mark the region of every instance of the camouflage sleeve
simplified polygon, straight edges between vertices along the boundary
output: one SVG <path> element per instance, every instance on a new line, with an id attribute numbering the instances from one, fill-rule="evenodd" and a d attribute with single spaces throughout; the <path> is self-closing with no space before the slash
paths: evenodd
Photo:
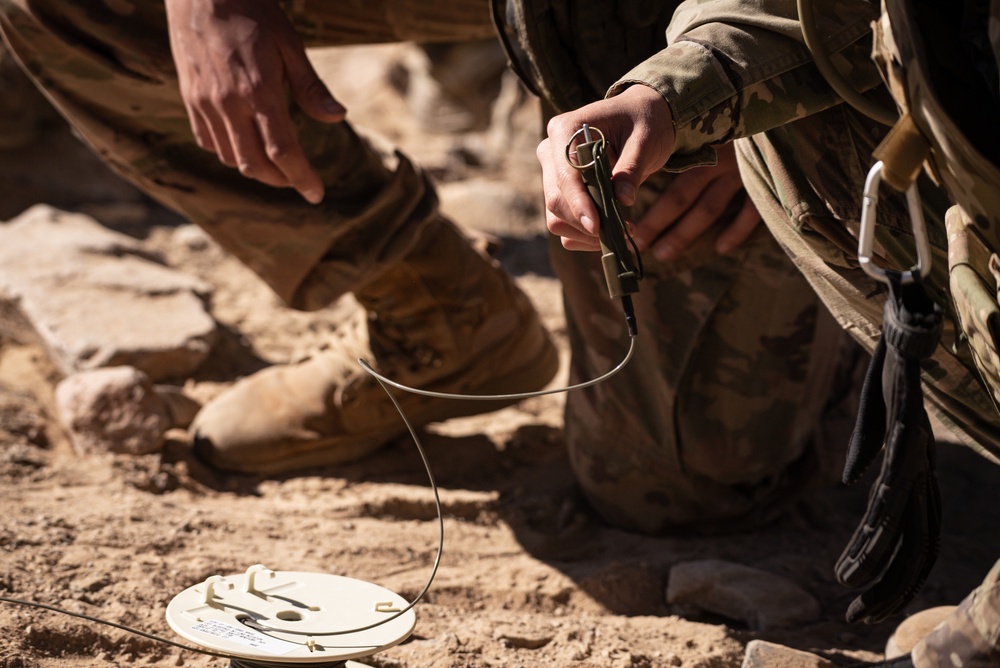
<path id="1" fill-rule="evenodd" d="M 817 112 L 841 102 L 814 66 L 801 36 L 795 0 L 763 0 L 751 3 L 735 0 L 689 0 L 678 7 L 667 30 L 668 46 L 630 71 L 608 90 L 609 98 L 635 82 L 651 86 L 662 94 L 673 111 L 677 143 L 667 169 L 674 170 L 715 162 L 713 145 L 761 132 Z M 877 4 L 866 0 L 814 0 L 819 30 L 836 66 L 858 90 L 867 90 L 882 82 L 871 58 L 871 22 L 878 17 Z"/>

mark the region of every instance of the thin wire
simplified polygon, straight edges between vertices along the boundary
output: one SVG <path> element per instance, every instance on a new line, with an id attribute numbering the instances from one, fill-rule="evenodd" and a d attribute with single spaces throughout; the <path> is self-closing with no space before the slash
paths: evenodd
<path id="1" fill-rule="evenodd" d="M 422 590 L 409 604 L 395 614 L 389 617 L 368 625 L 347 630 L 328 632 L 309 632 L 281 629 L 261 624 L 256 621 L 246 620 L 243 624 L 264 632 L 276 632 L 301 635 L 341 635 L 365 631 L 386 624 L 411 610 L 424 596 L 430 588 L 438 571 L 443 551 L 444 535 L 443 510 L 441 504 L 438 487 L 434 478 L 426 453 L 413 425 L 405 414 L 397 399 L 389 389 L 381 376 L 370 371 L 380 384 L 394 405 L 412 437 L 422 460 L 434 497 L 439 528 L 439 538 L 437 551 L 429 578 Z M 371 368 L 363 364 L 367 371 Z"/>
<path id="2" fill-rule="evenodd" d="M 423 589 L 411 602 L 391 616 L 368 625 L 342 630 L 326 632 L 290 630 L 271 627 L 249 619 L 241 620 L 244 625 L 264 633 L 282 633 L 296 635 L 324 636 L 343 635 L 365 631 L 388 623 L 398 618 L 413 608 L 428 592 L 438 571 L 443 552 L 444 536 L 443 512 L 438 488 L 425 451 L 415 429 L 395 397 L 382 380 L 379 374 L 374 375 L 395 406 L 411 435 L 422 460 L 434 497 L 437 514 L 439 533 L 438 546 L 430 575 Z M 0 596 L 0 601 L 33 607 L 84 619 L 92 622 L 109 626 L 153 640 L 162 642 L 172 646 L 220 658 L 243 662 L 235 665 L 256 665 L 243 658 L 228 654 L 193 647 L 165 638 L 111 621 L 32 601 Z M 375 652 L 379 648 L 374 646 Z"/>
<path id="3" fill-rule="evenodd" d="M 434 496 L 439 528 L 438 546 L 431 572 L 423 589 L 409 604 L 395 614 L 372 624 L 347 630 L 328 632 L 306 632 L 274 628 L 249 620 L 243 620 L 244 624 L 263 633 L 281 633 L 297 635 L 341 635 L 365 631 L 388 623 L 412 609 L 428 592 L 437 574 L 443 552 L 444 534 L 443 512 L 438 488 L 425 451 L 414 427 L 388 386 L 415 394 L 437 398 L 475 400 L 518 400 L 582 389 L 604 381 L 618 373 L 633 357 L 635 346 L 635 338 L 631 336 L 629 350 L 621 363 L 598 378 L 566 387 L 522 393 L 490 395 L 465 395 L 436 392 L 409 387 L 387 378 L 374 370 L 364 359 L 358 359 L 359 364 L 379 382 L 396 408 L 414 441 L 424 466 Z M 112 621 L 33 601 L 4 596 L 0 596 L 0 602 L 32 607 L 81 619 L 114 628 L 180 649 L 218 658 L 230 659 L 231 666 L 252 668 L 265 665 L 253 662 L 246 658 L 180 643 L 164 637 Z M 341 665 L 335 662 L 332 666 Z"/>
<path id="4" fill-rule="evenodd" d="M 174 647 L 215 657 L 233 659 L 238 657 L 197 647 L 191 646 L 119 623 L 85 614 L 33 601 L 25 600 L 4 596 L 0 596 L 0 602 L 3 602 L 37 608 L 86 620 L 91 622 L 116 628 L 132 634 L 163 643 Z"/>
<path id="5" fill-rule="evenodd" d="M 484 395 L 468 395 L 439 392 L 410 387 L 392 380 L 375 371 L 368 362 L 363 359 L 358 359 L 359 364 L 370 374 L 382 383 L 410 393 L 436 398 L 450 399 L 494 401 L 501 400 L 520 400 L 552 394 L 562 393 L 586 388 L 605 381 L 615 375 L 625 367 L 633 356 L 635 348 L 635 337 L 631 337 L 629 350 L 621 363 L 603 375 L 591 380 L 564 387 L 524 393 Z M 397 402 L 397 410 L 402 411 Z"/>

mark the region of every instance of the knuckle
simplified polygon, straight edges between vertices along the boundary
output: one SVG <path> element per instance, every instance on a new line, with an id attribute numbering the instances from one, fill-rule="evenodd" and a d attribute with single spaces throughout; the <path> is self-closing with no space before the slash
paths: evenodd
<path id="1" fill-rule="evenodd" d="M 270 140 L 265 147 L 265 151 L 269 159 L 276 164 L 287 162 L 292 155 L 293 151 L 291 144 L 285 141 L 277 140 Z"/>
<path id="2" fill-rule="evenodd" d="M 572 127 L 571 121 L 564 114 L 552 117 L 547 124 L 546 129 L 548 137 L 563 136 L 568 136 L 576 129 Z"/>
<path id="3" fill-rule="evenodd" d="M 252 162 L 243 160 L 237 166 L 241 174 L 248 177 L 253 178 L 259 175 L 260 171 L 259 167 Z"/>

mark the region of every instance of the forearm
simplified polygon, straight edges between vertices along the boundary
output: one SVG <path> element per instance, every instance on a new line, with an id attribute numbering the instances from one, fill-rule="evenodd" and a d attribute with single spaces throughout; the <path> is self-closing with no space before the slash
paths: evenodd
<path id="1" fill-rule="evenodd" d="M 609 97 L 636 82 L 650 86 L 659 91 L 671 107 L 677 144 L 667 167 L 676 169 L 714 161 L 713 145 L 761 132 L 822 110 L 840 102 L 815 67 L 801 37 L 795 0 L 764 0 L 751 9 L 748 3 L 735 0 L 714 0 L 710 2 L 686 2 L 679 7 L 668 30 L 668 47 L 634 68 L 609 89 Z M 820 32 L 838 67 L 858 90 L 868 90 L 882 81 L 870 59 L 870 23 L 877 15 L 877 6 L 864 0 L 815 0 Z"/>

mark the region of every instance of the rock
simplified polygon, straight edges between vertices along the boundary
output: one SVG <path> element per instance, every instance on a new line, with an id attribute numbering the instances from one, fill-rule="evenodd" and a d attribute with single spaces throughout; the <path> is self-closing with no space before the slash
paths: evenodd
<path id="1" fill-rule="evenodd" d="M 148 375 L 132 367 L 120 366 L 82 372 L 69 376 L 57 385 L 55 396 L 59 419 L 69 434 L 75 450 L 82 455 L 109 451 L 117 453 L 140 455 L 158 451 L 163 445 L 165 432 L 171 425 L 171 418 L 166 404 L 156 392 Z"/>
<path id="2" fill-rule="evenodd" d="M 753 640 L 748 643 L 746 653 L 741 668 L 834 668 L 835 664 L 823 658 L 813 654 L 760 640 Z"/>
<path id="3" fill-rule="evenodd" d="M 40 204 L 0 228 L 0 314 L 0 332 L 19 339 L 31 334 L 43 344 L 60 371 L 67 375 L 77 371 L 121 365 L 138 367 L 155 381 L 189 375 L 205 360 L 216 339 L 216 324 L 205 309 L 204 298 L 211 291 L 209 284 L 166 267 L 144 252 L 136 240 L 105 228 L 86 215 L 65 213 Z M 20 330 L 12 331 L 20 323 Z"/>
<path id="4" fill-rule="evenodd" d="M 512 648 L 533 650 L 542 648 L 551 642 L 553 638 L 552 634 L 541 630 L 533 630 L 522 625 L 516 626 L 505 625 L 498 628 L 494 631 L 493 637 L 505 647 Z"/>
<path id="5" fill-rule="evenodd" d="M 706 611 L 744 622 L 752 630 L 766 630 L 791 626 L 815 621 L 820 616 L 820 607 L 816 599 L 791 581 L 767 572 L 740 564 L 718 560 L 705 560 L 680 563 L 671 568 L 667 592 L 667 603 L 692 605 Z"/>

